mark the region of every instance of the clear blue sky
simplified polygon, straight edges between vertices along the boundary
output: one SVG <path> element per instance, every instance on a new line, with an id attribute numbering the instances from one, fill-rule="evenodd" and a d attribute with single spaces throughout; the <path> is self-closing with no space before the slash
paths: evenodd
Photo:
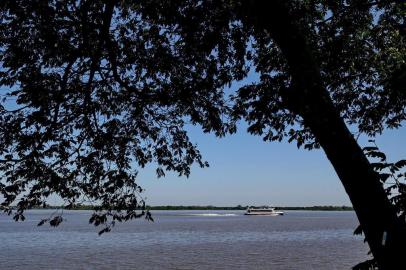
<path id="1" fill-rule="evenodd" d="M 285 142 L 263 142 L 261 138 L 247 134 L 245 130 L 241 129 L 234 135 L 219 140 L 214 135 L 203 134 L 198 127 L 190 129 L 190 136 L 192 141 L 197 143 L 204 157 L 211 164 L 210 168 L 202 168 L 194 167 L 189 178 L 184 177 L 180 178 L 173 174 L 169 174 L 164 178 L 157 179 L 151 166 L 139 173 L 139 182 L 146 190 L 147 203 L 151 205 L 217 205 L 222 206 L 231 205 L 258 205 L 269 204 L 281 206 L 341 205 L 350 205 L 348 198 L 337 176 L 322 150 L 315 150 L 309 151 L 302 149 L 298 150 L 295 144 L 289 144 Z M 406 133 L 406 127 L 395 130 L 388 130 L 382 135 L 377 137 L 376 141 L 379 146 L 387 155 L 389 160 L 396 161 L 406 157 L 405 145 Z M 363 147 L 369 144 L 366 137 L 358 139 Z"/>

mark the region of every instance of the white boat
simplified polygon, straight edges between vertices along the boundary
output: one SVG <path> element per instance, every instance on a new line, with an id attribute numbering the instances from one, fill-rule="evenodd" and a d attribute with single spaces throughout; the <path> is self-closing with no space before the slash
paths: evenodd
<path id="1" fill-rule="evenodd" d="M 278 211 L 273 207 L 264 207 L 262 208 L 248 207 L 245 213 L 245 215 L 262 216 L 275 216 L 284 215 L 284 212 L 282 211 Z"/>

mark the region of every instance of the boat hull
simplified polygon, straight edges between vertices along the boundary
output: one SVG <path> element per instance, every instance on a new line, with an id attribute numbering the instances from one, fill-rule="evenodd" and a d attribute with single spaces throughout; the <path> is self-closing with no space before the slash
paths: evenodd
<path id="1" fill-rule="evenodd" d="M 245 213 L 244 215 L 255 216 L 277 216 L 284 215 L 284 213 L 282 212 L 276 211 L 278 212 L 268 213 L 264 212 L 264 213 L 257 212 L 255 213 L 256 212 L 252 213 L 254 212 L 249 213 Z"/>

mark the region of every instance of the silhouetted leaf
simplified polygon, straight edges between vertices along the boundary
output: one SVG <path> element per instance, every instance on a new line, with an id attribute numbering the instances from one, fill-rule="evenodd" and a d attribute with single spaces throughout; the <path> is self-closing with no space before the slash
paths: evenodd
<path id="1" fill-rule="evenodd" d="M 63 220 L 62 216 L 55 216 L 55 217 L 49 220 L 49 224 L 53 227 L 57 227 Z"/>
<path id="2" fill-rule="evenodd" d="M 36 225 L 39 226 L 43 226 L 41 225 L 45 224 L 46 221 L 47 223 L 48 219 L 43 219 Z"/>
<path id="3" fill-rule="evenodd" d="M 145 219 L 146 219 L 153 222 L 154 220 L 152 217 L 151 213 L 148 211 L 145 213 Z"/>
<path id="4" fill-rule="evenodd" d="M 365 152 L 377 151 L 379 149 L 377 147 L 373 146 L 367 146 L 369 147 L 364 147 L 363 150 Z"/>
<path id="5" fill-rule="evenodd" d="M 374 162 L 376 163 L 371 163 L 371 167 L 372 166 L 374 170 L 378 171 L 378 172 L 383 170 L 387 168 L 389 168 L 393 165 L 391 164 L 386 163 Z"/>
<path id="6" fill-rule="evenodd" d="M 365 153 L 365 155 L 371 157 L 375 158 L 379 158 L 382 160 L 380 161 L 385 161 L 386 159 L 386 155 L 384 153 L 377 151 L 369 151 Z"/>
<path id="7" fill-rule="evenodd" d="M 406 166 L 406 160 L 401 160 L 399 161 L 394 164 L 397 168 L 401 168 Z"/>
<path id="8" fill-rule="evenodd" d="M 359 226 L 354 230 L 354 235 L 362 235 L 362 230 L 361 225 L 357 225 Z"/>
<path id="9" fill-rule="evenodd" d="M 111 228 L 109 227 L 107 227 L 98 232 L 98 234 L 99 236 L 107 232 L 110 232 L 111 230 Z"/>

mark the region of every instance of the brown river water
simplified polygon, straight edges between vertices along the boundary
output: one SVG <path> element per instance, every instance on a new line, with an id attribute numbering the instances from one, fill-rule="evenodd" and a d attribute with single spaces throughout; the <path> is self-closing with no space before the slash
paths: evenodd
<path id="1" fill-rule="evenodd" d="M 358 223 L 354 212 L 316 211 L 286 211 L 284 216 L 263 216 L 259 217 L 243 215 L 244 211 L 152 211 L 155 222 L 137 220 L 116 225 L 111 232 L 98 236 L 98 229 L 87 223 L 92 211 L 64 211 L 65 220 L 58 228 L 52 228 L 47 225 L 36 227 L 38 222 L 54 211 L 50 210 L 33 210 L 28 212 L 26 221 L 16 223 L 11 218 L 0 213 L 0 269 L 148 269 L 330 269 L 349 269 L 356 264 L 369 258 L 367 245 L 363 243 L 363 236 L 353 236 L 353 231 Z"/>

